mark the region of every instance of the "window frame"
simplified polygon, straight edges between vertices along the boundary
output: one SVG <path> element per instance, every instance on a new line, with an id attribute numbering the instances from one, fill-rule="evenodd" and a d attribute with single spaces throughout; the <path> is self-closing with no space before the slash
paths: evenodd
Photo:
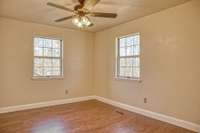
<path id="1" fill-rule="evenodd" d="M 141 82 L 141 34 L 138 32 L 134 33 L 133 33 L 126 35 L 117 37 L 116 40 L 116 56 L 115 71 L 115 79 L 120 80 L 128 80 L 137 81 Z M 120 56 L 120 39 L 129 37 L 133 36 L 137 36 L 135 35 L 139 35 L 139 55 L 124 56 Z M 139 75 L 138 79 L 137 77 L 121 76 L 120 76 L 119 72 L 120 74 L 120 59 L 122 59 L 123 58 L 139 58 Z"/>
<path id="2" fill-rule="evenodd" d="M 32 47 L 33 45 L 32 49 L 32 53 L 33 51 L 32 56 L 33 56 L 32 59 L 32 79 L 35 80 L 44 80 L 59 79 L 64 79 L 64 71 L 63 64 L 64 64 L 63 62 L 64 58 L 64 54 L 62 53 L 64 53 L 63 49 L 64 45 L 64 43 L 63 39 L 59 38 L 51 37 L 38 36 L 34 36 L 33 38 L 32 36 Z M 34 43 L 34 39 L 36 38 L 49 39 L 53 40 L 57 40 L 61 41 L 61 44 L 60 51 L 61 49 L 60 53 L 61 57 L 46 57 L 38 56 L 34 56 L 34 47 L 35 49 Z M 60 66 L 61 74 L 58 76 L 34 76 L 34 59 L 37 58 L 43 58 L 56 59 L 54 58 L 60 59 L 61 64 Z"/>

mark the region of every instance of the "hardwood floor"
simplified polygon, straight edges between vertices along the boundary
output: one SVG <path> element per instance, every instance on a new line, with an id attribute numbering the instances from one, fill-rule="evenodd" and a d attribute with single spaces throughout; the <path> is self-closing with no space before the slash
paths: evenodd
<path id="1" fill-rule="evenodd" d="M 159 121 L 149 118 L 133 113 L 111 106 L 95 100 L 91 100 L 85 102 L 75 103 L 44 108 L 28 110 L 24 111 L 16 112 L 12 113 L 0 114 L 0 133 L 195 133 L 182 128 L 181 128 Z"/>

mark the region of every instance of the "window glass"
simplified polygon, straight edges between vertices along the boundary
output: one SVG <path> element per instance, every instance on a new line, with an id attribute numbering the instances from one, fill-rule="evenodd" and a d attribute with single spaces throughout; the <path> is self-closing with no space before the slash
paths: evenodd
<path id="1" fill-rule="evenodd" d="M 62 76 L 62 40 L 49 39 L 43 38 L 34 38 L 34 67 L 33 65 L 34 70 L 33 77 L 58 77 Z"/>
<path id="2" fill-rule="evenodd" d="M 140 77 L 140 35 L 138 34 L 134 34 L 129 36 L 118 38 L 118 47 L 117 67 L 117 77 L 128 78 L 139 79 Z"/>

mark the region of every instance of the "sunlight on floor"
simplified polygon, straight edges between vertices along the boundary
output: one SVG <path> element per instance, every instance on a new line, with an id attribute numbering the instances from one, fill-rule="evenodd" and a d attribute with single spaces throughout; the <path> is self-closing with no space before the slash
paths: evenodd
<path id="1" fill-rule="evenodd" d="M 55 120 L 54 118 L 53 120 L 49 120 L 39 123 L 33 127 L 32 133 L 66 133 L 65 127 L 67 126 L 63 124 L 62 120 L 57 119 Z"/>

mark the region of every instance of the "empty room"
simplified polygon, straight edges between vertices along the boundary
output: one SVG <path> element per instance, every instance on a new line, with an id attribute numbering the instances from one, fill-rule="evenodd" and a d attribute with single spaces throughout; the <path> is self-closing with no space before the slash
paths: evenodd
<path id="1" fill-rule="evenodd" d="M 0 133 L 200 133 L 200 0 L 0 0 Z"/>

